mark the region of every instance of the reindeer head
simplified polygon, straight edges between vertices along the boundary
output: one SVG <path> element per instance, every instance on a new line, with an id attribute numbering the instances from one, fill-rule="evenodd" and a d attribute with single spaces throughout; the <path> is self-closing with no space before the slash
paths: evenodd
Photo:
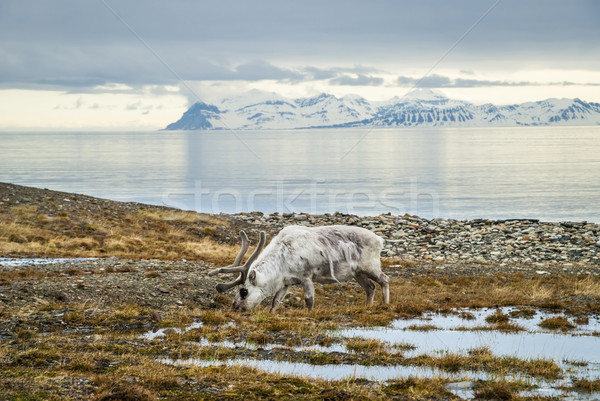
<path id="1" fill-rule="evenodd" d="M 249 270 L 252 264 L 261 252 L 266 242 L 266 233 L 263 231 L 260 232 L 260 237 L 258 245 L 252 254 L 242 266 L 240 264 L 250 244 L 246 233 L 242 230 L 240 234 L 242 241 L 242 246 L 233 264 L 226 267 L 213 270 L 208 274 L 211 276 L 221 273 L 240 273 L 236 279 L 227 283 L 221 283 L 216 286 L 217 292 L 223 292 L 234 287 L 245 283 L 247 279 Z M 236 296 L 236 300 L 233 307 L 237 310 L 240 300 L 244 300 L 248 294 L 246 289 L 242 287 Z"/>

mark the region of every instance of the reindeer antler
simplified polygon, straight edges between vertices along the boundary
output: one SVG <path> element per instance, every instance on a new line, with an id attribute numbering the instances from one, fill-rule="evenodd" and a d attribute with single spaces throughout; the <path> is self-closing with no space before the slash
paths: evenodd
<path id="1" fill-rule="evenodd" d="M 208 273 L 210 277 L 211 276 L 222 273 L 230 273 L 241 272 L 241 268 L 240 264 L 250 244 L 247 235 L 244 230 L 240 230 L 240 234 L 242 241 L 242 246 L 233 264 L 226 267 L 215 269 Z"/>
<path id="2" fill-rule="evenodd" d="M 249 242 L 246 234 L 243 230 L 239 233 L 242 238 L 242 248 L 239 253 L 234 262 L 234 264 L 226 267 L 213 270 L 208 274 L 211 276 L 222 273 L 241 273 L 238 278 L 228 283 L 221 283 L 216 286 L 217 292 L 223 292 L 245 282 L 246 280 L 249 268 L 261 252 L 266 242 L 266 233 L 263 231 L 260 232 L 260 237 L 258 245 L 252 254 L 243 266 L 239 266 L 240 263 L 249 246 Z"/>

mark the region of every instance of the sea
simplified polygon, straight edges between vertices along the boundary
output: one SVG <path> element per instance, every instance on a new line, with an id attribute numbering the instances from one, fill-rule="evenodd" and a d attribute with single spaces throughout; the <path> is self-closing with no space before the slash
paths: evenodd
<path id="1" fill-rule="evenodd" d="M 538 219 L 544 221 L 579 221 L 600 222 L 600 127 L 518 127 L 514 128 L 455 128 L 333 129 L 246 131 L 50 132 L 0 132 L 0 181 L 123 201 L 140 202 L 208 213 L 232 213 L 258 211 L 265 213 L 345 213 L 367 216 L 389 213 L 396 215 L 411 214 L 426 218 L 475 219 Z"/>

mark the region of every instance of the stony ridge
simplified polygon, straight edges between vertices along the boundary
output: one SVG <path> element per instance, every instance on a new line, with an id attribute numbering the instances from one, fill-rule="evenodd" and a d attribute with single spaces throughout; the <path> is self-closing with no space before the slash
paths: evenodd
<path id="1" fill-rule="evenodd" d="M 243 227 L 254 239 L 260 230 L 266 230 L 271 237 L 277 234 L 283 227 L 294 224 L 314 226 L 340 224 L 361 226 L 371 230 L 385 239 L 385 246 L 381 256 L 436 264 L 462 262 L 515 264 L 532 263 L 561 265 L 576 264 L 595 266 L 600 265 L 600 224 L 584 222 L 541 222 L 537 220 L 496 220 L 476 219 L 472 220 L 436 219 L 430 220 L 410 215 L 398 216 L 387 214 L 371 217 L 363 217 L 338 213 L 322 215 L 300 214 L 265 214 L 259 212 L 216 215 L 215 223 L 221 219 L 222 223 L 211 231 L 220 242 L 237 244 L 239 240 L 237 231 Z M 71 194 L 9 184 L 0 184 L 0 211 L 9 209 L 13 205 L 35 205 L 40 213 L 51 215 L 62 213 L 69 215 L 81 213 L 86 216 L 98 215 L 116 224 L 127 215 L 133 215 L 149 207 L 166 211 L 170 208 L 143 205 L 138 203 L 126 203 L 94 198 L 85 195 Z M 194 225 L 195 235 L 205 235 L 200 226 Z M 0 256 L 10 256 L 5 252 L 0 252 Z"/>
<path id="2" fill-rule="evenodd" d="M 337 213 L 332 215 L 286 214 L 274 214 L 266 215 L 257 212 L 232 215 L 232 218 L 266 228 L 272 232 L 276 232 L 285 226 L 295 224 L 311 226 L 316 225 L 346 224 L 360 226 L 371 230 L 386 239 L 382 257 L 393 257 L 410 260 L 441 262 L 473 261 L 483 263 L 491 262 L 512 264 L 517 263 L 537 263 L 541 264 L 554 263 L 567 265 L 574 263 L 588 264 L 596 266 L 600 265 L 600 226 L 594 223 L 582 222 L 541 222 L 537 220 L 492 220 L 478 219 L 465 221 L 439 218 L 431 220 L 409 215 L 399 216 L 385 214 L 374 217 L 362 217 Z"/>

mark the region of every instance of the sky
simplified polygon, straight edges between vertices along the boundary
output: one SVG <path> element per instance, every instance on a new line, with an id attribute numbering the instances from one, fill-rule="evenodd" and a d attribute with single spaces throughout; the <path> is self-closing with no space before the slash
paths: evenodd
<path id="1" fill-rule="evenodd" d="M 356 94 L 371 100 L 384 100 L 405 94 L 416 87 L 436 88 L 449 96 L 477 103 L 509 104 L 564 97 L 600 102 L 600 0 L 533 0 L 329 1 L 287 1 L 99 0 L 1 0 L 0 5 L 0 130 L 41 129 L 159 129 L 176 120 L 196 100 L 211 103 L 255 89 L 274 92 L 291 97 L 312 96 L 324 92 L 340 96 Z"/>

